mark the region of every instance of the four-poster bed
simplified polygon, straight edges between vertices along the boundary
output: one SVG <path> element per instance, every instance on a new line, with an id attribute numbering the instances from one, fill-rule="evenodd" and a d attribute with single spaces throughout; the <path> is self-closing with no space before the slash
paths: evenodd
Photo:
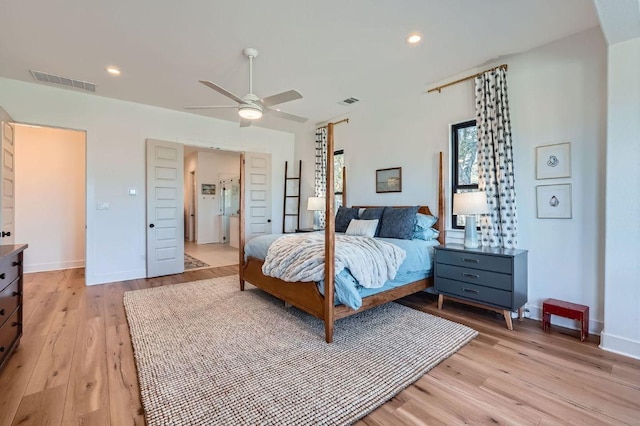
<path id="1" fill-rule="evenodd" d="M 249 255 L 245 261 L 245 243 L 244 220 L 240 220 L 240 237 L 239 266 L 240 289 L 244 290 L 246 281 L 274 296 L 324 321 L 326 342 L 331 343 L 333 339 L 334 321 L 425 289 L 433 285 L 432 275 L 421 279 L 362 298 L 362 305 L 357 311 L 341 304 L 336 305 L 334 299 L 335 261 L 335 210 L 333 154 L 334 150 L 333 127 L 336 123 L 328 123 L 328 128 L 326 177 L 328 175 L 326 191 L 326 226 L 324 230 L 324 259 L 332 259 L 324 262 L 324 292 L 319 290 L 316 282 L 290 282 L 264 275 L 262 271 L 264 260 Z M 433 214 L 427 206 L 420 206 L 417 212 L 437 217 L 437 221 L 433 227 L 440 232 L 438 240 L 441 244 L 444 240 L 443 223 L 444 212 L 443 203 L 444 199 L 443 190 L 442 152 L 439 156 L 438 189 L 438 206 L 437 215 Z M 241 217 L 244 217 L 244 167 L 241 167 L 241 186 L 240 203 Z M 343 191 L 343 204 L 346 205 L 346 191 Z M 370 208 L 376 206 L 353 206 L 360 208 Z"/>

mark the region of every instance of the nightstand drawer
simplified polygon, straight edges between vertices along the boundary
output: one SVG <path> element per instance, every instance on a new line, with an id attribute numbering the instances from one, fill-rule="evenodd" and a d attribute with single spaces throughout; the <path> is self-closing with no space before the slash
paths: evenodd
<path id="1" fill-rule="evenodd" d="M 478 269 L 467 268 L 445 264 L 437 263 L 436 270 L 437 276 L 479 285 L 510 291 L 512 287 L 512 276 L 508 274 L 494 272 Z"/>
<path id="2" fill-rule="evenodd" d="M 473 268 L 510 274 L 512 271 L 512 258 L 506 257 L 471 253 L 467 252 L 461 252 L 446 250 L 437 250 L 435 262 L 459 266 L 467 268 Z"/>
<path id="3" fill-rule="evenodd" d="M 18 257 L 16 254 L 15 256 L 4 259 L 0 262 L 0 291 L 2 291 L 7 285 L 11 284 L 18 275 L 19 271 L 19 262 Z"/>
<path id="4" fill-rule="evenodd" d="M 449 279 L 445 278 L 438 278 L 435 290 L 440 293 L 463 297 L 470 300 L 487 303 L 498 306 L 505 307 L 511 307 L 512 292 L 495 289 Z"/>

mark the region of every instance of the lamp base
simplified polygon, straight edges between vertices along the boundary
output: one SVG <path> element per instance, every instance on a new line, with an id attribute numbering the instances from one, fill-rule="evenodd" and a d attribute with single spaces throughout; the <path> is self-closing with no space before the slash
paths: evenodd
<path id="1" fill-rule="evenodd" d="M 466 216 L 466 221 L 464 239 L 464 248 L 476 248 L 480 247 L 476 225 L 476 217 L 477 216 L 473 215 Z"/>
<path id="2" fill-rule="evenodd" d="M 321 230 L 319 213 L 318 211 L 314 211 L 313 214 L 314 218 L 313 219 L 313 229 L 316 230 Z"/>

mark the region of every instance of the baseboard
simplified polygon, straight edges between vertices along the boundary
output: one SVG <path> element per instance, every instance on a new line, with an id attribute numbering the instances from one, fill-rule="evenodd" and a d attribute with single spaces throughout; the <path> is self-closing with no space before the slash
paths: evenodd
<path id="1" fill-rule="evenodd" d="M 551 317 L 551 324 L 566 328 L 577 330 L 580 330 L 580 325 L 577 321 L 553 315 Z M 597 335 L 601 335 L 604 325 L 603 321 L 598 321 L 591 318 L 589 320 L 589 334 Z M 525 305 L 529 311 L 528 315 L 525 314 L 526 317 L 540 321 L 542 321 L 542 307 L 537 307 L 529 305 Z"/>
<path id="2" fill-rule="evenodd" d="M 30 273 L 51 271 L 69 269 L 74 269 L 81 268 L 85 267 L 85 260 L 74 260 L 76 261 L 71 261 L 53 262 L 45 263 L 29 264 L 25 262 L 23 269 L 24 273 Z"/>
<path id="3" fill-rule="evenodd" d="M 601 342 L 599 347 L 604 350 L 616 353 L 636 359 L 640 359 L 640 342 L 632 340 L 622 337 L 609 334 L 603 331 L 601 335 Z"/>

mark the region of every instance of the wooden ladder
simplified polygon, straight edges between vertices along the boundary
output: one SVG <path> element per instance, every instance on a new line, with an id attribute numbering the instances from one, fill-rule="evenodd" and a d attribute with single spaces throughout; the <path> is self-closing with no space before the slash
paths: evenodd
<path id="1" fill-rule="evenodd" d="M 302 164 L 302 160 L 299 161 L 298 176 L 296 177 L 288 177 L 288 161 L 285 161 L 284 184 L 283 218 L 282 233 L 291 233 L 300 228 L 300 200 L 301 184 Z M 296 213 L 287 213 L 287 199 L 296 199 Z M 289 181 L 295 181 L 298 180 L 297 191 L 297 195 L 288 195 Z M 286 228 L 287 222 L 287 217 L 296 217 L 296 226 L 294 230 L 287 232 Z"/>

